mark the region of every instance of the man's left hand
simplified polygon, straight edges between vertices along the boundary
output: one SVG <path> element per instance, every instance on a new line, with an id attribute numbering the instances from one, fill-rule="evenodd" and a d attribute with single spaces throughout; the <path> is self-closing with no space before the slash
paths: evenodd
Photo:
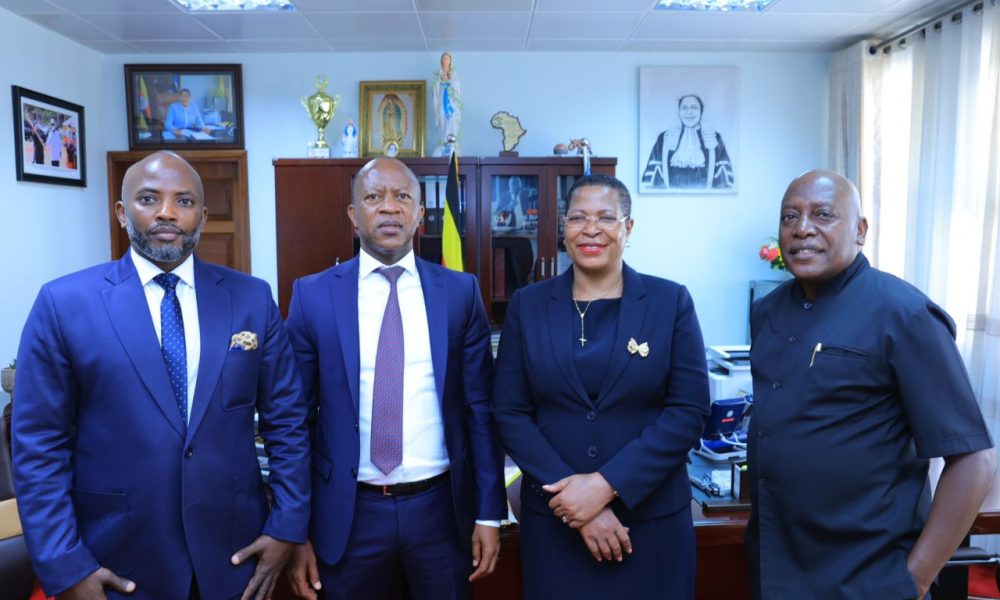
<path id="1" fill-rule="evenodd" d="M 551 484 L 544 485 L 543 490 L 557 495 L 549 501 L 549 506 L 554 512 L 556 516 L 562 518 L 563 522 L 574 528 L 581 527 L 596 517 L 604 507 L 614 499 L 615 493 L 613 489 L 599 472 L 585 474 L 575 474 Z"/>
<path id="2" fill-rule="evenodd" d="M 473 565 L 476 569 L 469 578 L 470 583 L 488 576 L 494 572 L 500 552 L 500 545 L 499 528 L 480 524 L 476 524 L 472 535 L 472 547 Z"/>
<path id="3" fill-rule="evenodd" d="M 269 600 L 273 593 L 278 577 L 283 570 L 293 551 L 294 544 L 275 539 L 267 535 L 261 535 L 248 546 L 240 550 L 232 556 L 231 561 L 233 565 L 238 565 L 244 562 L 254 555 L 258 556 L 258 565 L 240 600 Z"/>

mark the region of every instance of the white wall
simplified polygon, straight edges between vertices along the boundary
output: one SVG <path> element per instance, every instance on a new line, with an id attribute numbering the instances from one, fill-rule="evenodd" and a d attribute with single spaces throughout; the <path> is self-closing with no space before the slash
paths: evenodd
<path id="1" fill-rule="evenodd" d="M 104 57 L 100 54 L 0 8 L 0 138 L 0 300 L 0 366 L 6 366 L 15 355 L 22 327 L 39 288 L 45 281 L 108 259 L 109 241 L 105 156 L 106 148 L 105 125 L 110 114 L 117 120 L 122 103 L 109 99 L 103 86 Z M 85 161 L 87 188 L 16 181 L 11 85 L 16 85 L 82 105 L 85 109 Z M 7 402 L 6 394 L 0 393 L 0 406 Z"/>
<path id="2" fill-rule="evenodd" d="M 741 127 L 737 169 L 740 193 L 716 196 L 634 196 L 635 231 L 626 258 L 636 269 L 680 281 L 692 290 L 708 343 L 740 343 L 746 339 L 747 281 L 771 277 L 771 272 L 756 257 L 757 246 L 776 232 L 778 202 L 787 182 L 801 171 L 825 164 L 827 71 L 825 54 L 700 53 L 456 53 L 455 64 L 463 85 L 463 152 L 467 155 L 497 155 L 501 135 L 488 124 L 491 114 L 502 109 L 519 116 L 528 132 L 517 149 L 522 156 L 549 155 L 553 144 L 584 135 L 591 139 L 598 156 L 618 156 L 618 176 L 633 190 L 649 149 L 638 149 L 638 67 L 648 65 L 733 65 L 741 68 Z M 86 107 L 88 187 L 83 189 L 14 182 L 11 118 L 0 118 L 0 179 L 0 220 L 5 226 L 0 248 L 5 256 L 22 258 L 3 262 L 3 280 L 16 282 L 0 298 L 0 361 L 15 353 L 18 334 L 39 286 L 46 280 L 110 258 L 105 165 L 106 151 L 127 149 L 123 63 L 242 62 L 249 171 L 251 248 L 254 273 L 276 285 L 273 157 L 301 157 L 315 132 L 298 99 L 313 92 L 313 77 L 322 71 L 330 77 L 329 93 L 341 94 L 342 102 L 328 132 L 338 152 L 339 131 L 348 117 L 357 120 L 359 80 L 430 79 L 438 61 L 438 53 L 364 53 L 206 55 L 98 55 L 0 9 L 0 51 L 19 60 L 3 60 L 1 79 L 79 103 Z M 0 114 L 10 115 L 9 96 L 1 95 Z"/>
<path id="3" fill-rule="evenodd" d="M 455 53 L 454 63 L 463 83 L 463 154 L 496 155 L 500 149 L 500 133 L 488 125 L 491 114 L 502 109 L 517 115 L 528 132 L 516 150 L 523 156 L 550 155 L 554 143 L 585 135 L 591 139 L 597 156 L 618 156 L 618 175 L 632 191 L 636 189 L 639 164 L 645 162 L 649 149 L 638 150 L 638 67 L 646 65 L 733 65 L 741 68 L 741 122 L 738 194 L 715 196 L 634 196 L 636 227 L 626 258 L 637 269 L 680 281 L 691 288 L 708 343 L 742 343 L 746 337 L 748 280 L 773 277 L 756 255 L 758 246 L 777 231 L 778 203 L 787 183 L 798 173 L 825 164 L 827 75 L 826 54 L 698 53 Z M 298 99 L 313 92 L 313 77 L 322 71 L 330 77 L 329 94 L 340 94 L 343 101 L 327 131 L 336 155 L 339 151 L 339 132 L 347 118 L 358 118 L 358 83 L 362 80 L 431 79 L 438 62 L 438 53 L 383 53 L 109 56 L 104 74 L 110 107 L 124 107 L 123 63 L 238 62 L 243 63 L 246 135 L 250 175 L 251 250 L 254 273 L 276 285 L 273 157 L 301 157 L 315 132 Z M 122 118 L 108 122 L 109 149 L 127 148 L 126 121 Z"/>

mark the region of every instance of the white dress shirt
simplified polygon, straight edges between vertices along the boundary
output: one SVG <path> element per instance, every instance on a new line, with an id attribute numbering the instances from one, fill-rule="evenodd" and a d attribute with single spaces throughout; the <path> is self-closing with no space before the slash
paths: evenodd
<path id="1" fill-rule="evenodd" d="M 397 281 L 397 292 L 402 320 L 404 352 L 403 390 L 402 463 L 386 476 L 371 461 L 372 398 L 379 336 L 390 289 L 389 281 L 377 270 L 386 266 L 361 250 L 359 256 L 358 304 L 360 365 L 359 394 L 360 463 L 358 473 L 358 481 L 379 485 L 385 485 L 429 479 L 448 470 L 450 464 L 445 444 L 444 429 L 434 376 L 428 323 L 421 283 L 412 250 L 395 265 L 405 269 Z"/>
<path id="2" fill-rule="evenodd" d="M 187 374 L 187 415 L 189 420 L 191 413 L 200 358 L 200 333 L 194 273 L 193 254 L 171 272 L 180 277 L 175 291 L 180 304 L 183 321 L 185 339 Z M 164 288 L 152 279 L 165 271 L 138 253 L 134 248 L 130 248 L 131 257 L 143 288 L 158 341 L 162 344 L 161 323 L 161 303 L 165 293 Z"/>

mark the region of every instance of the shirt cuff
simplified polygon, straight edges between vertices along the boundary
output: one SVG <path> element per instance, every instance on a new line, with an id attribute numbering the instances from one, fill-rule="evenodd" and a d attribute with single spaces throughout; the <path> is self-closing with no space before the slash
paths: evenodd
<path id="1" fill-rule="evenodd" d="M 490 527 L 499 528 L 501 527 L 501 522 L 498 520 L 478 520 L 478 519 L 474 522 L 478 525 L 482 525 Z"/>

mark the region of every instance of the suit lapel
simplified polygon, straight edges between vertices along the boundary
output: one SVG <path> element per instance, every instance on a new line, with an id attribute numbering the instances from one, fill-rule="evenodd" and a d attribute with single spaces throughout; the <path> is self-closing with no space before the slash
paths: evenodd
<path id="1" fill-rule="evenodd" d="M 424 264 L 421 259 L 416 259 L 416 265 L 420 278 L 426 313 L 428 326 L 433 368 L 439 404 L 443 401 L 443 393 L 448 352 L 448 306 L 447 289 L 442 274 Z"/>
<path id="2" fill-rule="evenodd" d="M 644 360 L 637 355 L 632 355 L 627 350 L 628 341 L 634 337 L 639 345 L 649 340 L 642 338 L 642 328 L 647 308 L 646 293 L 640 277 L 633 269 L 624 264 L 623 269 L 623 293 L 619 310 L 617 333 L 611 353 L 609 365 L 597 401 L 598 405 L 604 401 L 630 360 Z M 650 349 L 655 352 L 664 349 Z"/>
<path id="3" fill-rule="evenodd" d="M 336 323 L 336 328 L 339 340 L 356 417 L 359 412 L 359 381 L 360 377 L 358 295 L 359 259 L 355 257 L 333 272 L 330 285 L 331 302 L 335 317 L 332 323 Z M 320 368 L 324 368 L 321 362 Z"/>
<path id="4" fill-rule="evenodd" d="M 586 392 L 576 370 L 573 359 L 574 351 L 573 344 L 580 342 L 571 335 L 574 330 L 572 304 L 572 269 L 568 269 L 555 279 L 548 308 L 549 335 L 553 353 L 566 381 L 568 381 L 574 393 L 589 405 L 593 405 L 590 398 Z"/>
<path id="5" fill-rule="evenodd" d="M 167 373 L 160 345 L 157 339 L 145 294 L 129 253 L 127 253 L 111 267 L 106 279 L 114 286 L 102 292 L 103 301 L 114 329 L 137 373 L 162 414 L 179 435 L 183 437 L 184 428 L 171 385 Z"/>
<path id="6" fill-rule="evenodd" d="M 230 290 L 222 283 L 223 279 L 217 271 L 196 258 L 194 265 L 196 294 L 199 320 L 200 340 L 200 358 L 194 396 L 188 428 L 188 440 L 192 439 L 205 414 L 219 380 L 220 374 L 227 355 L 232 327 L 232 301 Z"/>

